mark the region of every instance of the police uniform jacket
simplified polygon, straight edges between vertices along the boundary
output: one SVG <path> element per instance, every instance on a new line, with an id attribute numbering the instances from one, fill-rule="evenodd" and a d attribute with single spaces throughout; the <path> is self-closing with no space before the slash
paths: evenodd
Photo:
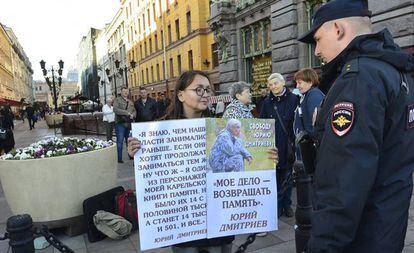
<path id="1" fill-rule="evenodd" d="M 378 33 L 360 36 L 354 39 L 340 55 L 323 68 L 322 87 L 326 88 L 331 86 L 316 120 L 315 131 L 317 135 L 318 151 L 313 193 L 314 208 L 311 237 L 309 243 L 309 252 L 393 253 L 402 251 L 407 227 L 408 213 L 413 186 L 414 155 L 412 151 L 414 146 L 414 82 L 410 75 L 414 69 L 414 57 L 402 52 L 395 43 L 387 29 Z"/>

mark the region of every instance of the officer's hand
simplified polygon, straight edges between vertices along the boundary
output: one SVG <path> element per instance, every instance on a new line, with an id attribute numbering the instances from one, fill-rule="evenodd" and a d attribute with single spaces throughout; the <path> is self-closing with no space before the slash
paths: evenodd
<path id="1" fill-rule="evenodd" d="M 277 148 L 270 148 L 270 150 L 269 148 L 267 152 L 268 154 L 268 159 L 272 160 L 274 163 L 278 163 L 279 158 L 278 156 L 278 152 Z"/>
<path id="2" fill-rule="evenodd" d="M 252 162 L 253 158 L 252 157 L 248 157 L 247 160 L 249 163 L 250 165 Z"/>
<path id="3" fill-rule="evenodd" d="M 128 153 L 130 157 L 133 157 L 137 151 L 141 148 L 141 144 L 139 140 L 137 138 L 133 137 L 129 137 L 128 140 Z"/>

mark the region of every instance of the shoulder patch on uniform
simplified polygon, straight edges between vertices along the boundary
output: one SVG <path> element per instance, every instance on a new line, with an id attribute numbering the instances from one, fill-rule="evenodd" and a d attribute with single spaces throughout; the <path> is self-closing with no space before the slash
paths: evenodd
<path id="1" fill-rule="evenodd" d="M 344 66 L 342 70 L 343 75 L 344 74 L 349 73 L 355 73 L 359 71 L 359 66 L 358 68 L 359 62 L 358 64 L 358 59 L 355 59 L 348 61 Z"/>
<path id="2" fill-rule="evenodd" d="M 333 131 L 337 136 L 341 137 L 347 134 L 351 129 L 353 125 L 355 117 L 355 113 L 354 104 L 350 102 L 339 102 L 334 105 L 331 114 L 331 127 Z"/>
<path id="3" fill-rule="evenodd" d="M 410 129 L 414 128 L 414 103 L 412 104 L 407 106 L 407 118 L 406 123 L 407 121 L 406 128 L 407 130 Z"/>

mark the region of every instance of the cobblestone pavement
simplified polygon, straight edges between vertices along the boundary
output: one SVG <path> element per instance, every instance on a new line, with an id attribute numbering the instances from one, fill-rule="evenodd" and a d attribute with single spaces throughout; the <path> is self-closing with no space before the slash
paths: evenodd
<path id="1" fill-rule="evenodd" d="M 139 246 L 139 236 L 137 232 L 133 233 L 129 238 L 120 241 L 116 241 L 108 239 L 90 244 L 85 233 L 78 236 L 70 237 L 58 231 L 51 231 L 57 234 L 60 239 L 77 253 L 106 253 L 113 252 L 130 253 L 141 252 Z M 283 218 L 279 219 L 279 230 L 270 233 L 265 237 L 258 237 L 254 243 L 248 247 L 247 252 L 258 253 L 295 253 L 294 231 L 293 228 L 294 222 L 294 218 Z M 44 121 L 38 122 L 35 129 L 31 131 L 28 130 L 28 123 L 19 121 L 16 125 L 14 132 L 17 147 L 23 147 L 33 142 L 42 138 L 55 135 L 53 129 L 49 129 Z M 118 164 L 118 183 L 126 188 L 135 188 L 134 174 L 132 161 L 128 160 L 124 153 L 124 164 Z M 410 215 L 405 243 L 406 245 L 403 252 L 408 253 L 414 253 L 414 201 L 412 198 L 410 209 Z M 8 206 L 1 187 L 0 188 L 0 236 L 5 232 L 7 218 L 11 216 L 12 214 Z M 236 236 L 233 246 L 233 251 L 246 240 L 246 235 Z M 0 241 L 0 253 L 4 253 L 8 252 L 8 246 L 7 241 Z M 162 253 L 171 252 L 169 248 L 163 248 L 161 249 L 144 251 L 148 253 Z M 47 249 L 35 251 L 38 252 L 47 253 L 60 252 L 50 246 Z"/>

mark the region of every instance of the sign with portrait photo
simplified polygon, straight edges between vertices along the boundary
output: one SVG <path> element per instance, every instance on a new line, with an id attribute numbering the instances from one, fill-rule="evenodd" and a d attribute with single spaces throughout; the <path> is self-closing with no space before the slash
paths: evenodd
<path id="1" fill-rule="evenodd" d="M 134 161 L 141 250 L 163 247 L 193 240 L 246 233 L 269 231 L 277 229 L 277 201 L 275 164 L 268 157 L 267 149 L 275 147 L 274 120 L 252 119 L 229 120 L 213 119 L 194 119 L 190 120 L 175 120 L 156 122 L 132 123 L 132 135 L 141 141 L 141 149 L 135 154 Z"/>

